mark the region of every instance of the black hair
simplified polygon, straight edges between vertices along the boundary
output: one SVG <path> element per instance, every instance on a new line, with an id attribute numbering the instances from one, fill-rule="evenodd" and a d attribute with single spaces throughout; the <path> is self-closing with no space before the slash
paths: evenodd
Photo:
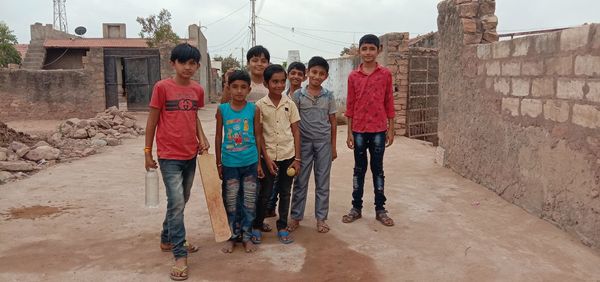
<path id="1" fill-rule="evenodd" d="M 284 68 L 281 65 L 277 64 L 273 64 L 266 67 L 263 74 L 264 80 L 266 82 L 270 81 L 270 80 L 275 73 L 283 73 L 287 79 L 287 75 Z"/>
<path id="2" fill-rule="evenodd" d="M 192 59 L 197 63 L 199 63 L 201 56 L 200 51 L 195 47 L 187 43 L 181 43 L 174 47 L 171 52 L 170 61 L 173 62 L 177 62 L 184 63 Z"/>
<path id="3" fill-rule="evenodd" d="M 256 45 L 248 50 L 246 55 L 248 63 L 253 57 L 260 57 L 261 53 L 270 63 L 270 56 L 269 52 L 266 48 L 261 45 Z"/>
<path id="4" fill-rule="evenodd" d="M 367 34 L 360 38 L 359 43 L 359 48 L 364 44 L 371 44 L 375 45 L 379 50 L 380 46 L 380 42 L 379 38 L 375 35 L 371 34 Z"/>
<path id="5" fill-rule="evenodd" d="M 298 70 L 305 74 L 306 72 L 306 67 L 303 63 L 299 62 L 292 62 L 288 67 L 287 71 L 289 72 L 294 69 Z"/>
<path id="6" fill-rule="evenodd" d="M 246 82 L 249 86 L 251 84 L 251 80 L 250 76 L 247 71 L 241 70 L 235 70 L 229 75 L 228 80 L 228 85 L 231 85 L 234 81 L 239 80 Z"/>
<path id="7" fill-rule="evenodd" d="M 311 58 L 308 63 L 308 69 L 310 70 L 312 67 L 319 66 L 323 67 L 326 71 L 328 74 L 329 69 L 329 65 L 327 61 L 322 57 L 318 56 L 315 56 Z"/>

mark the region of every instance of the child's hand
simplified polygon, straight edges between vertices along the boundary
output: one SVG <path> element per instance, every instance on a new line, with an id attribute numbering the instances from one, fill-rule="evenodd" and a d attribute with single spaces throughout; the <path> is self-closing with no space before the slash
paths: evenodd
<path id="1" fill-rule="evenodd" d="M 151 168 L 157 169 L 156 168 L 158 167 L 156 161 L 155 162 L 151 153 L 146 153 L 145 158 L 145 169 L 148 170 Z"/>
<path id="2" fill-rule="evenodd" d="M 388 131 L 386 133 L 386 147 L 388 147 L 392 145 L 394 141 L 394 136 L 395 134 L 393 129 L 388 129 Z"/>
<path id="3" fill-rule="evenodd" d="M 259 178 L 261 179 L 264 178 L 265 175 L 261 166 L 260 163 L 259 163 L 257 167 L 258 177 Z"/>
<path id="4" fill-rule="evenodd" d="M 332 161 L 334 161 L 337 157 L 337 151 L 336 146 L 332 146 Z"/>
<path id="5" fill-rule="evenodd" d="M 278 169 L 277 165 L 273 160 L 269 159 L 270 160 L 265 160 L 266 163 L 270 173 L 274 176 L 277 175 L 278 171 Z"/>
<path id="6" fill-rule="evenodd" d="M 349 134 L 348 134 L 346 143 L 349 149 L 354 149 L 354 140 L 353 135 Z"/>
<path id="7" fill-rule="evenodd" d="M 210 147 L 210 143 L 206 140 L 201 140 L 199 143 L 199 150 L 198 154 L 203 154 L 208 151 L 208 150 Z"/>
<path id="8" fill-rule="evenodd" d="M 291 167 L 293 167 L 295 169 L 296 173 L 295 175 L 299 175 L 300 173 L 301 164 L 300 161 L 294 160 L 290 166 Z"/>
<path id="9" fill-rule="evenodd" d="M 217 169 L 219 177 L 219 179 L 223 180 L 221 179 L 223 179 L 222 170 L 222 165 L 217 165 Z"/>

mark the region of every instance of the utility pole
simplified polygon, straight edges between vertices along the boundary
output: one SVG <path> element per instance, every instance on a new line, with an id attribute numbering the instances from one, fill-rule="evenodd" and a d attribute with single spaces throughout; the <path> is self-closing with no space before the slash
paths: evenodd
<path id="1" fill-rule="evenodd" d="M 255 10 L 255 6 L 256 0 L 250 0 L 252 3 L 252 7 L 251 24 L 252 42 L 252 47 L 256 46 L 256 30 L 255 17 L 256 19 Z"/>
<path id="2" fill-rule="evenodd" d="M 53 17 L 54 15 L 54 29 L 59 30 L 63 32 L 68 32 L 66 13 L 66 3 L 65 5 L 66 0 L 53 0 L 54 12 Z"/>
<path id="3" fill-rule="evenodd" d="M 241 69 L 244 69 L 244 49 L 242 46 L 241 51 L 242 54 L 241 59 Z"/>

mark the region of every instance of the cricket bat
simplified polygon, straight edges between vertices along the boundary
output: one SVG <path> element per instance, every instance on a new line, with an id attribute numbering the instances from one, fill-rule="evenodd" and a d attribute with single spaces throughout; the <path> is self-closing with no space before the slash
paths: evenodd
<path id="1" fill-rule="evenodd" d="M 216 165 L 216 160 L 215 156 L 207 153 L 198 156 L 197 160 L 208 210 L 215 239 L 216 242 L 222 242 L 230 239 L 232 234 L 229 226 L 222 195 L 221 181 L 219 177 Z"/>

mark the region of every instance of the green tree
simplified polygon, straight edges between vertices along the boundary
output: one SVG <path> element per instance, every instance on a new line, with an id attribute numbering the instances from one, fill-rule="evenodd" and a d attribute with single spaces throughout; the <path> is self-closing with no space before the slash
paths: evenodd
<path id="1" fill-rule="evenodd" d="M 222 71 L 225 72 L 230 69 L 233 68 L 240 68 L 241 66 L 240 62 L 235 58 L 234 58 L 232 54 L 229 54 L 229 56 L 224 58 L 221 56 L 216 56 L 214 59 L 214 61 L 220 61 L 222 65 Z"/>
<path id="2" fill-rule="evenodd" d="M 348 55 L 353 56 L 359 55 L 358 54 L 358 47 L 356 44 L 352 44 L 348 49 L 348 47 L 344 47 L 344 49 L 340 52 L 340 56 Z"/>
<path id="3" fill-rule="evenodd" d="M 146 38 L 149 47 L 155 47 L 162 43 L 169 43 L 178 44 L 180 41 L 180 39 L 175 32 L 173 32 L 171 24 L 170 25 L 171 14 L 168 10 L 162 9 L 158 15 L 151 15 L 146 18 L 141 17 L 137 17 L 136 21 L 143 27 L 139 35 L 142 38 Z"/>
<path id="4" fill-rule="evenodd" d="M 21 58 L 19 53 L 16 49 L 14 45 L 18 43 L 16 37 L 6 24 L 4 22 L 0 22 L 0 67 L 6 67 L 9 63 L 20 64 L 21 62 Z"/>

